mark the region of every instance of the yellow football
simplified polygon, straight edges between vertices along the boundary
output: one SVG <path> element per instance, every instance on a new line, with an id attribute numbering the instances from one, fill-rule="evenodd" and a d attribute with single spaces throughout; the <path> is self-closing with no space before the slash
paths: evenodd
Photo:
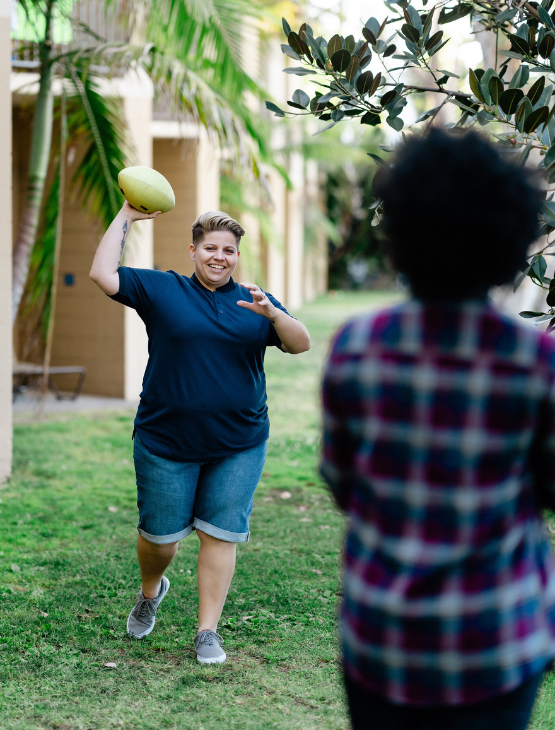
<path id="1" fill-rule="evenodd" d="M 129 203 L 135 208 L 146 213 L 151 213 L 159 210 L 163 213 L 170 211 L 175 207 L 175 197 L 172 187 L 162 174 L 151 168 L 144 166 L 135 166 L 123 169 L 118 176 L 118 183 L 121 191 Z"/>

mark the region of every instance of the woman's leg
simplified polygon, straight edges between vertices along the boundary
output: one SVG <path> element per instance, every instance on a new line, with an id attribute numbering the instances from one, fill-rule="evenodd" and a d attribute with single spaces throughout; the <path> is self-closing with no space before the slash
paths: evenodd
<path id="1" fill-rule="evenodd" d="M 179 542 L 160 544 L 150 542 L 144 538 L 139 533 L 137 541 L 137 552 L 140 568 L 142 580 L 142 587 L 143 595 L 147 598 L 155 598 L 158 596 L 162 577 L 166 569 L 171 563 L 178 549 Z"/>
<path id="2" fill-rule="evenodd" d="M 198 558 L 199 630 L 209 630 L 216 631 L 235 569 L 236 543 L 223 541 L 197 529 L 200 542 Z"/>

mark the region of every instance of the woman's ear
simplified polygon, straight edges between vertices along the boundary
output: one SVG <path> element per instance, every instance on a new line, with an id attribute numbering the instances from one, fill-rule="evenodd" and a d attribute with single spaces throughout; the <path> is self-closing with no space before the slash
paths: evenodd
<path id="1" fill-rule="evenodd" d="M 194 244 L 191 243 L 189 247 L 190 252 L 190 256 L 193 261 L 194 261 L 195 248 Z"/>

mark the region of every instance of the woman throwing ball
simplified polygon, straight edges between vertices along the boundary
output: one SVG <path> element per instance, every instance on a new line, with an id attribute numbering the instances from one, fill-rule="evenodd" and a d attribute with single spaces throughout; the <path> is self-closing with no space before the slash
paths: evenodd
<path id="1" fill-rule="evenodd" d="M 205 663 L 223 662 L 226 657 L 217 627 L 234 571 L 237 542 L 247 542 L 254 493 L 263 469 L 269 433 L 263 356 L 268 345 L 294 355 L 309 350 L 310 338 L 305 326 L 290 316 L 279 302 L 254 284 L 238 284 L 231 278 L 240 256 L 239 245 L 244 229 L 224 212 L 207 212 L 194 221 L 190 254 L 196 270 L 190 279 L 173 271 L 164 272 L 120 266 L 125 243 L 133 222 L 158 215 L 141 213 L 126 202 L 101 240 L 89 276 L 111 299 L 135 309 L 146 325 L 150 350 L 134 431 L 134 451 L 139 513 L 137 549 L 143 588 L 126 624 L 129 635 L 139 639 L 151 633 L 155 623 L 155 614 L 171 583 L 163 574 L 175 556 L 180 540 L 196 530 L 200 540 L 198 560 L 199 630 L 194 640 L 198 661 Z"/>

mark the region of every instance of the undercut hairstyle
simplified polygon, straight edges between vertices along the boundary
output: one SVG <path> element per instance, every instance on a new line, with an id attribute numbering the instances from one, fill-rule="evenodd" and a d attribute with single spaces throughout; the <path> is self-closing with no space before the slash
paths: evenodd
<path id="1" fill-rule="evenodd" d="M 192 240 L 195 247 L 202 242 L 206 233 L 212 231 L 220 231 L 225 230 L 229 231 L 235 236 L 237 248 L 239 247 L 241 237 L 245 235 L 245 231 L 240 224 L 226 213 L 221 211 L 208 211 L 198 217 L 192 225 Z"/>
<path id="2" fill-rule="evenodd" d="M 397 155 L 390 169 L 381 168 L 374 181 L 374 190 L 383 200 L 383 229 L 387 239 L 387 251 L 396 270 L 407 278 L 414 296 L 423 300 L 458 300 L 484 296 L 490 287 L 509 283 L 524 266 L 528 248 L 539 237 L 539 215 L 543 196 L 530 171 L 519 167 L 476 132 L 454 135 L 434 128 L 427 136 L 410 138 Z"/>

